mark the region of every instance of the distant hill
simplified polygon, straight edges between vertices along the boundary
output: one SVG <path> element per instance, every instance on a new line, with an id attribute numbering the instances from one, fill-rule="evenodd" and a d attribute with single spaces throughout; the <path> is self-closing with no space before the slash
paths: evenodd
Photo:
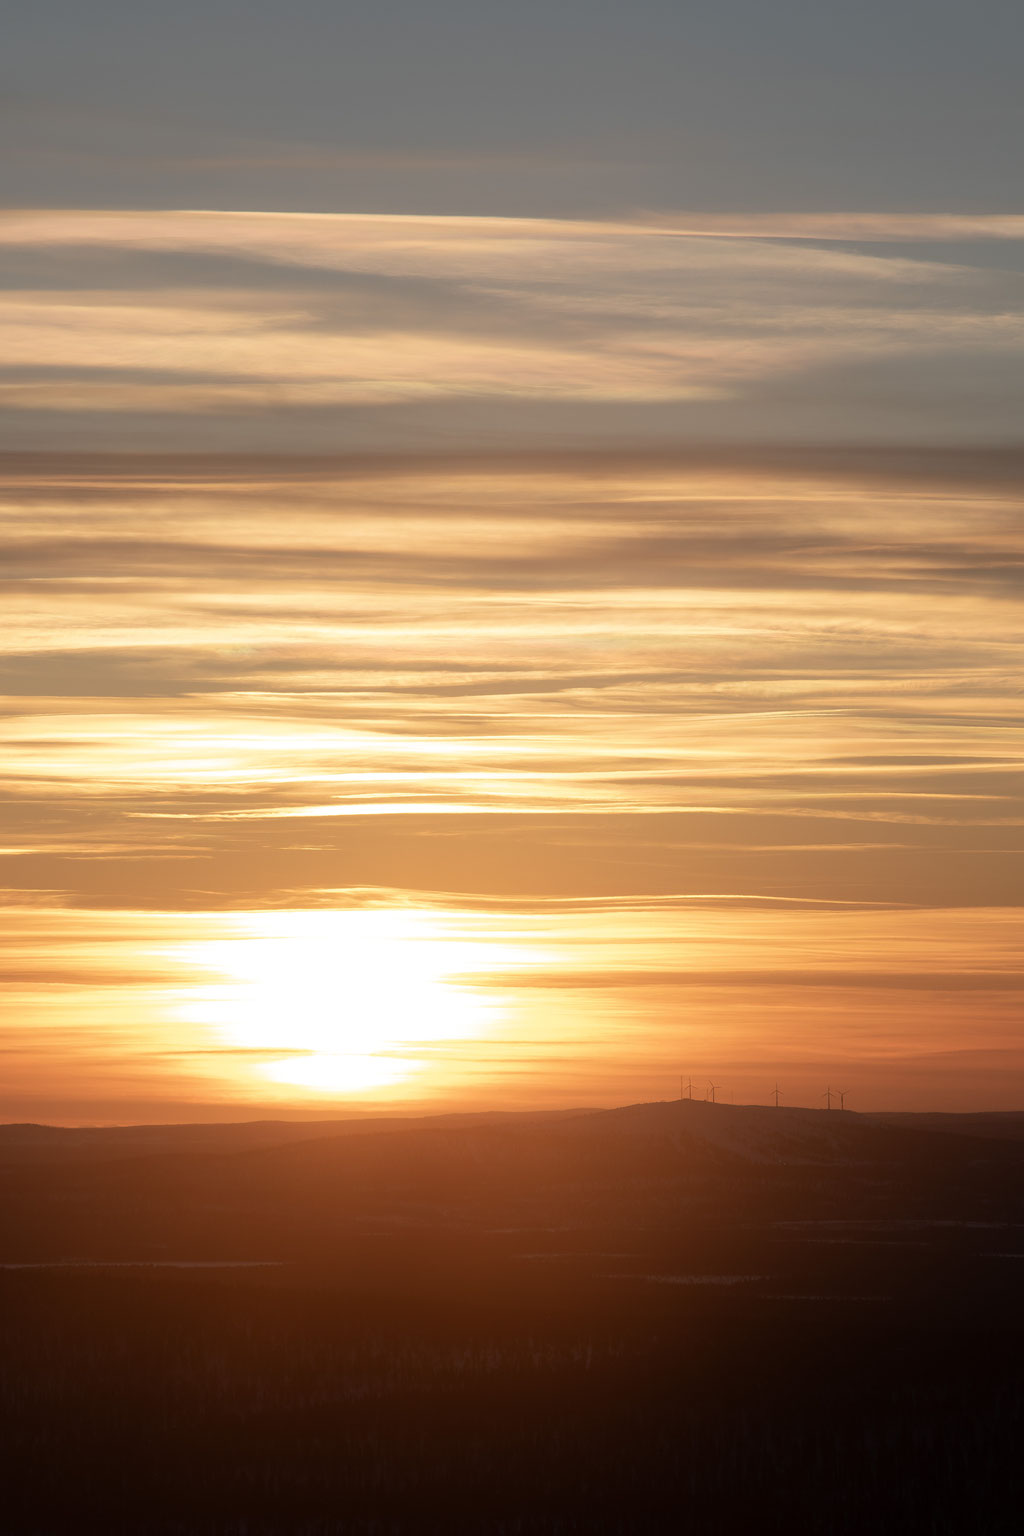
<path id="1" fill-rule="evenodd" d="M 25 1122 L 0 1124 L 0 1162 L 22 1163 L 96 1160 L 100 1161 L 167 1153 L 228 1153 L 315 1139 L 419 1128 L 499 1123 L 514 1119 L 530 1123 L 548 1119 L 556 1120 L 587 1111 L 569 1109 L 555 1111 L 458 1113 L 430 1116 L 370 1115 L 323 1120 L 148 1124 L 93 1127 L 65 1127 Z"/>
<path id="2" fill-rule="evenodd" d="M 19 1128 L 7 1128 L 16 1155 L 0 1159 L 0 1257 L 160 1253 L 229 1258 L 337 1252 L 357 1234 L 398 1228 L 486 1232 L 512 1228 L 635 1227 L 672 1231 L 693 1221 L 904 1220 L 1017 1220 L 1024 1188 L 1024 1142 L 901 1125 L 853 1113 L 673 1101 L 557 1115 L 453 1116 L 416 1120 L 305 1125 L 178 1128 L 174 1152 L 140 1134 L 130 1155 L 131 1137 L 116 1131 L 93 1132 L 77 1157 L 74 1143 L 58 1136 L 60 1159 L 24 1159 L 17 1154 Z M 120 1149 L 112 1158 L 95 1155 L 104 1138 Z"/>
<path id="3" fill-rule="evenodd" d="M 923 1129 L 976 1137 L 1005 1140 L 1024 1141 L 1024 1111 L 970 1113 L 892 1112 L 872 1115 L 873 1120 L 912 1129 Z"/>
<path id="4" fill-rule="evenodd" d="M 973 1113 L 891 1112 L 864 1114 L 847 1111 L 706 1103 L 702 1100 L 671 1100 L 608 1110 L 572 1108 L 544 1111 L 487 1111 L 415 1116 L 373 1114 L 321 1120 L 146 1124 L 93 1127 L 67 1127 L 33 1123 L 0 1123 L 0 1163 L 42 1163 L 102 1161 L 166 1154 L 226 1154 L 329 1139 L 385 1133 L 405 1135 L 415 1131 L 552 1126 L 571 1119 L 605 1126 L 612 1134 L 687 1134 L 751 1160 L 773 1162 L 831 1160 L 870 1124 L 888 1128 L 949 1133 L 983 1139 L 1024 1141 L 1024 1111 Z"/>

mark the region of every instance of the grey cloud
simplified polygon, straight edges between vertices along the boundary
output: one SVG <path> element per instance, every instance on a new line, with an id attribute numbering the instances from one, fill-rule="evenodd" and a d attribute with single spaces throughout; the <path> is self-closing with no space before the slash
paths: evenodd
<path id="1" fill-rule="evenodd" d="M 245 506 L 247 517 L 257 513 L 268 488 L 286 486 L 303 495 L 303 505 L 336 509 L 338 488 L 370 478 L 392 483 L 432 475 L 458 480 L 482 474 L 543 474 L 557 484 L 567 478 L 591 477 L 592 483 L 578 509 L 559 503 L 559 516 L 590 518 L 594 508 L 610 504 L 602 493 L 605 480 L 623 476 L 640 491 L 666 475 L 679 477 L 679 497 L 691 495 L 689 477 L 728 475 L 734 492 L 731 505 L 742 510 L 749 496 L 757 497 L 766 480 L 790 479 L 900 493 L 911 490 L 1012 493 L 1016 500 L 986 504 L 986 518 L 1004 517 L 1009 528 L 1019 526 L 1018 502 L 1024 491 L 1024 445 L 1005 443 L 977 447 L 915 441 L 860 444 L 774 444 L 754 440 L 726 446 L 633 443 L 529 450 L 453 449 L 442 446 L 402 453 L 365 450 L 310 454 L 180 452 L 151 454 L 137 449 L 116 452 L 0 451 L 0 474 L 16 486 L 18 498 L 29 504 L 58 490 L 69 503 L 137 499 L 140 493 L 159 500 L 213 484 L 231 507 Z M 547 502 L 532 495 L 516 506 L 516 516 L 528 516 L 533 506 L 546 517 Z M 415 516 L 437 515 L 429 505 L 414 498 L 412 509 Z"/>
<path id="2" fill-rule="evenodd" d="M 1024 357 L 1020 274 L 876 257 L 793 241 L 699 238 L 654 227 L 533 221 L 293 219 L 280 215 L 22 215 L 7 224 L 3 257 L 11 265 L 2 315 L 16 367 L 0 385 L 22 443 L 107 446 L 129 425 L 139 446 L 310 448 L 361 443 L 380 446 L 608 441 L 883 440 L 990 441 L 1017 436 L 1012 404 Z M 33 262 L 53 287 L 32 287 Z"/>
<path id="3" fill-rule="evenodd" d="M 627 587 L 752 591 L 912 591 L 922 593 L 987 592 L 994 596 L 1017 597 L 1024 583 L 1024 554 L 1018 541 L 976 519 L 973 544 L 957 536 L 933 544 L 881 537 L 881 531 L 831 531 L 826 517 L 776 515 L 771 528 L 764 515 L 736 514 L 724 533 L 708 526 L 721 515 L 684 503 L 672 514 L 652 515 L 642 504 L 633 511 L 634 527 L 615 527 L 608 516 L 577 524 L 534 553 L 505 548 L 493 553 L 487 529 L 502 520 L 482 521 L 476 541 L 468 526 L 458 548 L 441 552 L 414 546 L 406 553 L 387 547 L 384 519 L 380 549 L 345 542 L 345 508 L 333 519 L 322 544 L 247 543 L 251 523 L 232 542 L 190 541 L 185 532 L 177 538 L 114 537 L 10 539 L 2 549 L 6 584 L 43 577 L 51 586 L 65 580 L 191 580 L 197 601 L 205 584 L 244 588 L 286 577 L 307 587 L 326 588 L 336 584 L 371 584 L 375 589 L 448 587 L 493 593 L 568 589 L 578 592 Z M 903 647 L 894 641 L 883 658 L 856 657 L 859 665 L 899 666 Z M 858 649 L 854 640 L 846 651 L 848 665 Z M 931 666 L 941 659 L 932 646 Z M 623 509 L 614 509 L 621 526 Z"/>

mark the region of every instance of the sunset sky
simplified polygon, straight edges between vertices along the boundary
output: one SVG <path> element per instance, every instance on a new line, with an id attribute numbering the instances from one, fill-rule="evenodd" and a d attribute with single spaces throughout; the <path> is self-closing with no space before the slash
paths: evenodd
<path id="1" fill-rule="evenodd" d="M 0 488 L 3 528 L 0 1118 L 74 1123 L 608 1104 L 674 1096 L 682 1076 L 737 1102 L 818 1103 L 830 1082 L 857 1108 L 1020 1108 L 1022 1087 L 1022 570 L 1024 204 L 1019 193 L 1021 10 L 1007 3 L 595 3 L 274 3 L 38 0 L 11 24 L 0 234 Z"/>

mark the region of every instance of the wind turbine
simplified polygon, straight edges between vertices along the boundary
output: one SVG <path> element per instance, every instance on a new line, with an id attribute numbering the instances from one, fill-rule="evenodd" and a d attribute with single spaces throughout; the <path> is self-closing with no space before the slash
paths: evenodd
<path id="1" fill-rule="evenodd" d="M 710 1101 L 713 1105 L 716 1101 L 716 1091 L 722 1085 L 717 1085 L 709 1080 L 707 1088 L 706 1098 L 710 1097 Z"/>
<path id="2" fill-rule="evenodd" d="M 685 1096 L 683 1092 L 683 1080 L 680 1074 L 680 1092 L 679 1096 L 681 1101 L 684 1097 L 687 1099 L 692 1099 L 692 1078 L 687 1078 L 687 1086 Z"/>
<path id="3" fill-rule="evenodd" d="M 848 1090 L 834 1090 L 839 1099 L 840 1105 L 840 1110 L 845 1110 L 845 1098 L 847 1095 Z"/>
<path id="4" fill-rule="evenodd" d="M 828 1110 L 831 1110 L 832 1106 L 832 1100 L 835 1091 L 833 1091 L 829 1085 L 822 1097 L 826 1099 L 826 1105 Z"/>
<path id="5" fill-rule="evenodd" d="M 776 1108 L 780 1107 L 780 1090 L 777 1082 L 773 1090 L 774 1102 Z"/>

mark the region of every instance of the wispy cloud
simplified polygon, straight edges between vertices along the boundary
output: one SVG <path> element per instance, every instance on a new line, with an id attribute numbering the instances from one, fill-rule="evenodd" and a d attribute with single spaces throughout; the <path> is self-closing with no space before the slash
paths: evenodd
<path id="1" fill-rule="evenodd" d="M 958 242 L 968 240 L 1024 240 L 1024 215 L 1011 213 L 991 214 L 859 212 L 838 212 L 651 215 L 649 222 L 655 228 L 672 228 L 684 234 L 826 241 L 907 242 Z"/>
<path id="2" fill-rule="evenodd" d="M 1019 1013 L 1021 609 L 1020 451 L 983 448 L 1017 409 L 1007 386 L 1024 348 L 1015 274 L 809 244 L 796 228 L 689 235 L 663 227 L 506 220 L 25 213 L 9 218 L 0 255 L 1 389 L 25 452 L 2 460 L 5 624 L 0 656 L 4 876 L 19 1104 L 28 1104 L 54 1059 L 74 1066 L 83 1101 L 260 1100 L 345 1086 L 447 1102 L 469 1092 L 613 1096 L 688 1061 L 741 1063 L 777 1039 L 780 1064 L 879 1061 L 961 1048 L 1011 1049 Z M 273 457 L 308 431 L 337 450 L 347 431 L 359 453 Z M 97 453 L 111 443 L 142 445 L 146 421 L 175 455 Z M 196 445 L 223 446 L 241 423 L 262 451 L 203 457 Z M 926 428 L 914 446 L 862 446 L 874 422 L 903 444 L 920 412 Z M 700 450 L 677 446 L 682 421 L 703 424 Z M 94 451 L 73 457 L 51 451 L 71 431 Z"/>
<path id="3" fill-rule="evenodd" d="M 441 408 L 443 422 L 482 439 L 509 431 L 508 408 L 527 413 L 548 403 L 576 413 L 574 431 L 593 437 L 650 435 L 695 427 L 750 437 L 759 411 L 774 410 L 773 434 L 807 424 L 808 395 L 839 437 L 872 436 L 878 414 L 858 380 L 877 371 L 888 414 L 912 428 L 922 387 L 934 392 L 935 369 L 948 381 L 945 411 L 933 399 L 931 435 L 958 409 L 966 436 L 1004 431 L 1006 379 L 1024 360 L 1024 325 L 1016 318 L 1024 276 L 809 243 L 812 239 L 1017 238 L 1019 219 L 858 221 L 842 214 L 814 222 L 793 218 L 707 221 L 704 226 L 527 219 L 181 212 L 56 212 L 9 213 L 0 227 L 0 251 L 13 267 L 0 303 L 0 400 L 15 411 L 49 417 L 178 418 L 178 441 L 201 419 L 282 416 L 276 429 L 325 437 L 338 413 L 360 409 L 386 413 L 391 442 L 407 433 L 394 408 Z M 45 286 L 33 287 L 31 255 L 45 275 Z M 616 423 L 610 407 L 633 411 Z"/>

